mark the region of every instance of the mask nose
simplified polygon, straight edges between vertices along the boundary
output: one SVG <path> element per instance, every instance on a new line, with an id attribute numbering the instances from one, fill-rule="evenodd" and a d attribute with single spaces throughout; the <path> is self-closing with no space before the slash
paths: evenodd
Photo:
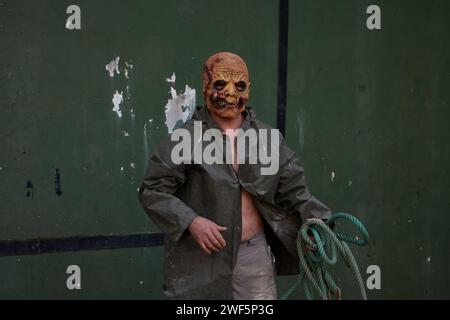
<path id="1" fill-rule="evenodd" d="M 232 82 L 228 82 L 224 89 L 225 96 L 227 97 L 231 97 L 236 98 L 237 96 L 237 91 L 233 83 Z"/>

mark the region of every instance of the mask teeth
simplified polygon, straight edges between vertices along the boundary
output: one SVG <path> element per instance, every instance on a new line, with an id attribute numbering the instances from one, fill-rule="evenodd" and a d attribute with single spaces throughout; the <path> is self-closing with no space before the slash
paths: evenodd
<path id="1" fill-rule="evenodd" d="M 221 100 L 219 102 L 218 100 L 218 105 L 221 106 L 225 106 L 225 101 Z"/>

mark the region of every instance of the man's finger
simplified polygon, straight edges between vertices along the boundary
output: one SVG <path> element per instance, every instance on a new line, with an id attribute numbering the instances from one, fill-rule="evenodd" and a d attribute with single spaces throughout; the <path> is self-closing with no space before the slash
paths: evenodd
<path id="1" fill-rule="evenodd" d="M 216 230 L 213 234 L 216 240 L 220 243 L 222 249 L 223 248 L 226 246 L 226 242 L 223 237 L 220 233 L 220 232 Z"/>
<path id="2" fill-rule="evenodd" d="M 209 239 L 212 244 L 219 250 L 223 248 L 223 246 L 220 241 L 216 237 L 214 232 L 213 232 L 209 235 Z"/>
<path id="3" fill-rule="evenodd" d="M 226 231 L 227 229 L 227 227 L 220 226 L 216 224 L 217 229 L 220 231 Z"/>
<path id="4" fill-rule="evenodd" d="M 209 250 L 217 252 L 221 249 L 220 248 L 215 246 L 210 240 L 209 237 L 207 240 L 206 238 L 204 242 L 208 249 L 211 249 Z"/>
<path id="5" fill-rule="evenodd" d="M 211 254 L 213 253 L 207 248 L 207 246 L 203 243 L 200 244 L 201 247 L 206 253 Z"/>

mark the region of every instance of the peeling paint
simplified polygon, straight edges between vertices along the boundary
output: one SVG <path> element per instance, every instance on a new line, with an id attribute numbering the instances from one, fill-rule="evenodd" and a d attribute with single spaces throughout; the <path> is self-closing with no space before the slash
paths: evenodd
<path id="1" fill-rule="evenodd" d="M 176 75 L 174 71 L 172 75 L 170 78 L 166 78 L 166 82 L 175 84 L 176 80 Z"/>
<path id="2" fill-rule="evenodd" d="M 128 61 L 125 61 L 125 65 L 128 67 L 126 68 L 133 69 L 133 65 L 132 64 L 127 62 Z"/>
<path id="3" fill-rule="evenodd" d="M 114 72 L 118 73 L 116 74 L 120 74 L 119 66 L 120 58 L 119 56 L 118 56 L 106 65 L 105 68 L 109 73 L 110 77 L 114 77 L 115 73 Z"/>
<path id="4" fill-rule="evenodd" d="M 191 118 L 195 110 L 196 93 L 195 89 L 193 89 L 186 85 L 184 93 L 178 95 L 175 89 L 172 86 L 170 92 L 172 97 L 173 98 L 169 99 L 165 107 L 166 125 L 168 129 L 170 135 L 174 129 L 179 121 L 185 122 Z"/>
<path id="5" fill-rule="evenodd" d="M 122 116 L 122 112 L 120 109 L 120 105 L 123 101 L 123 91 L 120 93 L 116 90 L 112 100 L 114 107 L 112 110 L 112 111 L 116 112 L 118 117 L 121 118 Z"/>

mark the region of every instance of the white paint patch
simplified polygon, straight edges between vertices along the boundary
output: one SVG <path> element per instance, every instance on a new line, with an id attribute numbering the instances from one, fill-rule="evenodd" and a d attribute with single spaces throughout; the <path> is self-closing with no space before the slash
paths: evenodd
<path id="1" fill-rule="evenodd" d="M 300 147 L 300 151 L 303 150 L 304 142 L 304 123 L 305 121 L 303 113 L 303 112 L 298 111 L 300 112 L 297 112 L 297 118 L 298 134 L 298 138 Z"/>
<path id="2" fill-rule="evenodd" d="M 409 221 L 408 219 L 408 223 L 412 223 L 412 222 L 411 218 Z"/>
<path id="3" fill-rule="evenodd" d="M 124 171 L 124 167 L 123 166 L 120 168 L 121 172 L 123 172 Z"/>
<path id="4" fill-rule="evenodd" d="M 336 175 L 335 171 L 331 171 L 331 182 L 335 182 L 334 181 Z"/>
<path id="5" fill-rule="evenodd" d="M 130 111 L 131 112 L 131 116 L 133 119 L 136 115 L 135 114 L 133 106 Z"/>
<path id="6" fill-rule="evenodd" d="M 120 74 L 120 72 L 119 67 L 120 57 L 118 56 L 106 65 L 105 69 L 109 72 L 110 77 L 114 77 L 114 72 L 118 73 L 116 74 Z"/>
<path id="7" fill-rule="evenodd" d="M 125 65 L 130 69 L 132 70 L 133 69 L 133 65 L 128 63 L 129 62 L 125 61 Z"/>
<path id="8" fill-rule="evenodd" d="M 349 188 L 351 185 L 352 187 L 352 183 L 351 179 L 348 183 Z"/>
<path id="9" fill-rule="evenodd" d="M 195 110 L 196 93 L 195 89 L 192 89 L 186 84 L 184 93 L 178 95 L 175 89 L 172 86 L 170 92 L 172 97 L 173 98 L 169 99 L 165 107 L 166 125 L 168 129 L 170 135 L 174 129 L 177 122 L 181 120 L 183 123 L 191 118 Z"/>
<path id="10" fill-rule="evenodd" d="M 176 80 L 176 75 L 174 71 L 172 75 L 170 78 L 166 78 L 166 82 L 175 84 Z"/>
<path id="11" fill-rule="evenodd" d="M 4 168 L 0 167 L 0 171 L 4 170 L 2 169 Z"/>
<path id="12" fill-rule="evenodd" d="M 134 162 L 131 162 L 130 165 L 130 167 L 134 169 L 135 167 L 136 169 L 136 166 Z"/>
<path id="13" fill-rule="evenodd" d="M 427 262 L 431 262 L 431 256 L 428 256 L 427 261 Z"/>
<path id="14" fill-rule="evenodd" d="M 130 136 L 128 132 L 126 131 L 123 132 L 123 133 L 125 137 L 129 137 Z"/>
<path id="15" fill-rule="evenodd" d="M 129 79 L 128 70 L 129 69 L 124 69 L 124 76 L 128 79 Z"/>
<path id="16" fill-rule="evenodd" d="M 120 108 L 120 106 L 123 101 L 123 91 L 120 93 L 116 90 L 112 100 L 114 107 L 112 110 L 112 111 L 116 112 L 118 117 L 121 118 L 122 116 L 122 112 Z"/>

